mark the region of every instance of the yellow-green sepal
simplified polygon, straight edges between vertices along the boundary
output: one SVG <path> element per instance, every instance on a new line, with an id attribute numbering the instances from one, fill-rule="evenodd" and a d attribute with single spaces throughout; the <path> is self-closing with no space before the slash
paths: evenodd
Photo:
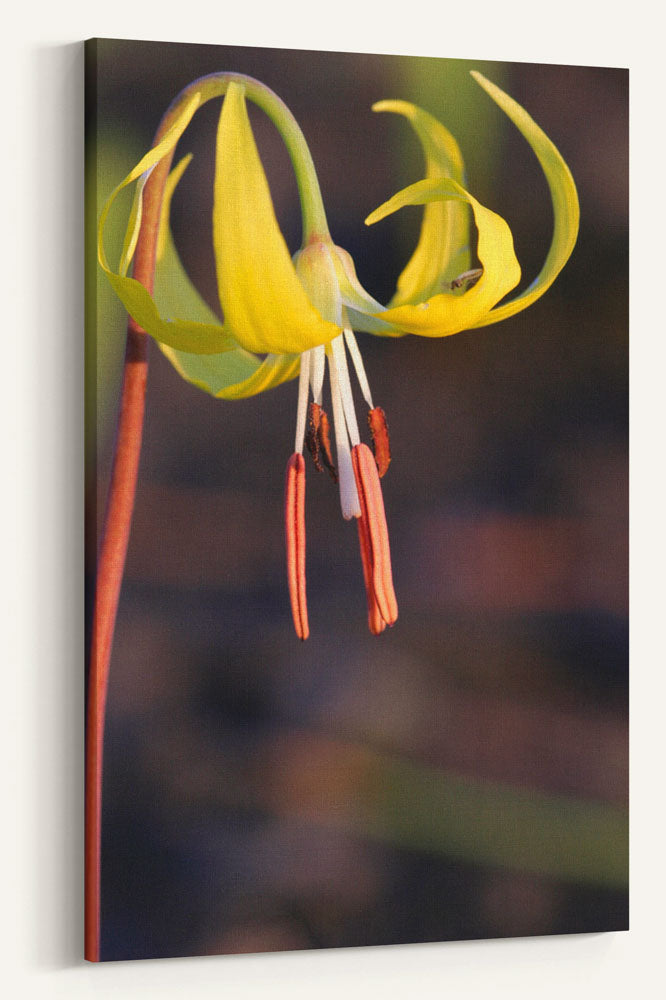
<path id="1" fill-rule="evenodd" d="M 421 181 L 399 192 L 376 210 L 366 220 L 366 224 L 372 224 L 403 207 L 453 199 L 471 206 L 478 233 L 477 255 L 483 267 L 483 273 L 475 285 L 460 295 L 450 291 L 440 293 L 417 305 L 403 305 L 388 309 L 380 314 L 379 318 L 403 331 L 429 337 L 447 336 L 478 325 L 483 325 L 483 318 L 520 280 L 520 267 L 515 254 L 511 230 L 503 218 L 482 205 L 453 179 L 442 178 Z"/>
<path id="2" fill-rule="evenodd" d="M 469 231 L 470 227 L 469 208 L 457 199 L 426 203 L 417 247 L 397 281 L 397 291 L 390 303 L 390 307 L 411 303 L 419 303 L 440 291 L 443 284 L 470 267 Z M 465 187 L 464 164 L 460 149 L 453 135 L 431 114 L 409 102 L 398 100 L 384 100 L 373 105 L 373 110 L 380 112 L 388 111 L 402 115 L 408 120 L 421 144 L 425 158 L 425 179 L 450 178 Z"/>
<path id="3" fill-rule="evenodd" d="M 267 181 L 255 143 L 246 108 L 243 84 L 231 82 L 225 96 L 218 128 L 213 219 L 213 236 L 219 294 L 226 327 L 244 348 L 257 353 L 296 354 L 333 339 L 340 332 L 334 324 L 325 320 L 311 302 L 298 277 L 276 219 Z"/>
<path id="4" fill-rule="evenodd" d="M 475 71 L 471 75 L 513 122 L 528 142 L 538 159 L 549 187 L 553 206 L 554 220 L 553 235 L 550 248 L 542 269 L 532 283 L 515 298 L 493 310 L 489 316 L 471 325 L 480 326 L 501 321 L 525 309 L 538 299 L 552 284 L 572 253 L 578 234 L 580 211 L 576 187 L 568 166 L 551 140 L 519 104 L 481 74 Z"/>

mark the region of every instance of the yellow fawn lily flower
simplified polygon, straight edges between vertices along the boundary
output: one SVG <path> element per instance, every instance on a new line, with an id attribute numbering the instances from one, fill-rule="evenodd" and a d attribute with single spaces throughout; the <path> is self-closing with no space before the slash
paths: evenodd
<path id="1" fill-rule="evenodd" d="M 519 129 L 535 152 L 549 186 L 554 210 L 554 236 L 541 273 L 522 293 L 504 302 L 522 277 L 509 226 L 499 215 L 479 203 L 465 188 L 463 161 L 455 138 L 430 114 L 404 101 L 381 101 L 373 109 L 403 114 L 414 130 L 425 154 L 425 178 L 399 192 L 365 219 L 369 225 L 408 205 L 425 205 L 418 245 L 399 279 L 395 298 L 385 308 L 359 284 L 351 256 L 331 240 L 310 153 L 296 122 L 278 97 L 258 82 L 236 74 L 213 74 L 189 86 L 170 109 L 165 130 L 151 150 L 112 193 L 99 220 L 98 260 L 130 315 L 152 337 L 184 378 L 217 398 L 235 399 L 258 393 L 298 376 L 299 384 L 294 452 L 288 461 L 285 506 L 289 590 L 296 633 L 304 640 L 309 632 L 305 591 L 304 452 L 306 445 L 318 469 L 326 468 L 339 485 L 343 517 L 357 520 L 371 632 L 377 634 L 398 619 L 380 481 L 391 459 L 384 411 L 375 406 L 353 330 L 380 336 L 419 335 L 436 338 L 496 322 L 529 306 L 548 289 L 570 256 L 577 237 L 579 210 L 575 186 L 567 166 L 552 142 L 517 103 L 478 73 L 471 74 Z M 186 157 L 166 179 L 157 218 L 155 285 L 149 289 L 128 275 L 143 219 L 145 186 L 157 166 L 167 170 L 177 143 L 198 107 L 207 99 L 224 96 L 217 134 L 214 189 L 213 238 L 222 323 L 200 298 L 180 263 L 169 229 L 169 206 L 173 191 L 190 159 Z M 280 230 L 247 113 L 246 96 L 265 110 L 281 132 L 295 168 L 303 214 L 303 245 L 292 260 Z M 114 272 L 104 252 L 104 226 L 118 192 L 136 181 L 136 190 L 119 266 Z M 353 403 L 349 359 L 366 403 L 375 458 L 362 440 Z M 323 386 L 328 368 L 336 455 L 333 459 L 328 416 L 323 407 Z M 475 257 L 470 253 L 470 215 L 478 234 Z"/>

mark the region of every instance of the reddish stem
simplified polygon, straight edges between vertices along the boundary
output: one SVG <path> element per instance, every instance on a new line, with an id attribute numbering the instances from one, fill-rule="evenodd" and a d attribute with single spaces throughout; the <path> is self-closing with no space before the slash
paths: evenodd
<path id="1" fill-rule="evenodd" d="M 101 808 L 104 730 L 110 661 L 115 623 L 133 512 L 142 436 L 148 361 L 148 335 L 130 318 L 128 324 L 124 369 L 117 434 L 107 509 L 98 563 L 89 670 L 86 745 L 85 800 L 85 956 L 88 961 L 100 961 Z M 172 157 L 168 156 L 155 169 L 144 191 L 142 224 L 136 250 L 133 276 L 151 292 L 153 287 L 156 249 L 163 192 Z M 168 126 L 168 117 L 163 121 L 155 141 Z"/>
<path id="2" fill-rule="evenodd" d="M 148 359 L 146 333 L 130 319 L 129 323 L 117 437 L 107 511 L 99 559 L 90 656 L 86 742 L 85 943 L 85 955 L 88 960 L 100 961 L 100 882 L 102 775 L 105 710 L 113 635 L 132 517 L 141 444 Z M 290 153 L 297 176 L 301 198 L 305 243 L 313 231 L 327 231 L 325 215 L 310 153 L 301 131 L 283 102 L 265 86 L 241 74 L 218 73 L 195 81 L 182 91 L 164 115 L 155 138 L 156 145 L 193 94 L 198 91 L 203 102 L 224 94 L 231 79 L 242 82 L 250 99 L 265 111 L 278 128 Z M 154 169 L 144 189 L 142 222 L 134 259 L 133 276 L 152 293 L 154 280 L 155 260 L 164 189 L 173 157 L 173 150 Z"/>

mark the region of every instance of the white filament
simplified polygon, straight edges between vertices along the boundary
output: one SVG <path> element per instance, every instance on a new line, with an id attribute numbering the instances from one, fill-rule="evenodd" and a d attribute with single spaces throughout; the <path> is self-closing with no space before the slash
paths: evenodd
<path id="1" fill-rule="evenodd" d="M 322 390 L 325 371 L 325 345 L 320 345 L 310 350 L 311 357 L 310 378 L 314 402 L 321 406 L 322 402 Z"/>
<path id="2" fill-rule="evenodd" d="M 306 351 L 301 355 L 297 412 L 297 416 L 294 451 L 300 453 L 303 451 L 308 403 L 311 362 L 311 351 Z"/>
<path id="3" fill-rule="evenodd" d="M 331 341 L 332 359 L 334 363 L 330 365 L 331 373 L 331 381 L 333 381 L 333 372 L 335 368 L 337 377 L 345 420 L 352 446 L 360 444 L 360 437 L 356 417 L 346 357 L 344 337 L 340 336 Z"/>
<path id="4" fill-rule="evenodd" d="M 347 426 L 343 407 L 337 367 L 333 358 L 329 355 L 329 366 L 336 447 L 336 452 L 341 505 L 343 517 L 347 520 L 361 515 L 360 504 L 353 470 Z"/>
<path id="5" fill-rule="evenodd" d="M 351 329 L 347 328 L 344 331 L 344 337 L 352 359 L 361 391 L 367 404 L 370 409 L 374 407 L 368 381 L 364 367 L 361 354 L 354 334 Z"/>

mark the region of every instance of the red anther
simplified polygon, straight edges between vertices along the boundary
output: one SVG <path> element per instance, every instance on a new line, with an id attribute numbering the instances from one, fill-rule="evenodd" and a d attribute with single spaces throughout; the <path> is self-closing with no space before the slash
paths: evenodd
<path id="1" fill-rule="evenodd" d="M 305 465 L 303 457 L 300 453 L 293 453 L 287 465 L 285 492 L 285 525 L 288 583 L 294 626 L 298 637 L 302 640 L 308 639 L 309 633 L 306 593 L 305 557 L 306 553 L 305 522 Z"/>
<path id="2" fill-rule="evenodd" d="M 393 625 L 397 619 L 398 611 L 392 578 L 388 532 L 382 495 L 376 463 L 370 449 L 364 444 L 359 444 L 352 449 L 352 461 L 361 509 L 361 520 L 364 526 L 359 529 L 362 556 L 365 574 L 366 564 L 371 570 L 370 575 L 375 602 L 383 620 L 389 625 Z"/>
<path id="3" fill-rule="evenodd" d="M 386 624 L 382 616 L 377 603 L 373 583 L 372 551 L 366 518 L 362 516 L 357 519 L 359 541 L 368 608 L 368 625 L 372 634 L 377 635 L 384 631 Z"/>
<path id="4" fill-rule="evenodd" d="M 305 439 L 306 444 L 311 455 L 317 471 L 323 471 L 320 459 L 320 446 L 318 433 L 321 414 L 321 407 L 316 403 L 310 402 L 308 409 L 307 429 Z"/>
<path id="5" fill-rule="evenodd" d="M 368 412 L 368 423 L 372 436 L 374 453 L 379 476 L 383 477 L 388 469 L 391 460 L 389 438 L 387 423 L 385 413 L 381 407 L 375 407 Z"/>
<path id="6" fill-rule="evenodd" d="M 336 466 L 333 462 L 330 441 L 330 423 L 326 413 L 322 408 L 321 413 L 318 434 L 322 460 L 334 482 L 338 483 L 338 475 Z"/>
<path id="7" fill-rule="evenodd" d="M 330 441 L 330 424 L 325 410 L 318 403 L 310 402 L 308 410 L 308 417 L 306 437 L 306 443 L 318 471 L 323 471 L 322 460 L 334 482 L 338 481 L 337 470 L 333 462 Z"/>

